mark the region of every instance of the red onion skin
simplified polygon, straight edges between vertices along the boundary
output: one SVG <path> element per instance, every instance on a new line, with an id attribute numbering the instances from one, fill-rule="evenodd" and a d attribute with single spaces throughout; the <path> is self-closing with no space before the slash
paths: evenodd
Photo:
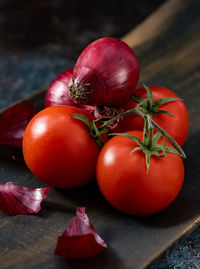
<path id="1" fill-rule="evenodd" d="M 107 246 L 103 239 L 99 236 L 90 222 L 84 207 L 77 207 L 76 216 L 72 219 L 67 228 L 63 233 L 58 239 L 57 245 L 56 247 L 55 254 L 66 258 L 72 259 L 76 259 L 87 258 L 95 255 L 103 251 Z"/>
<path id="2" fill-rule="evenodd" d="M 51 83 L 47 90 L 45 97 L 45 107 L 47 107 L 57 105 L 63 105 L 74 106 L 79 107 L 91 113 L 93 113 L 94 109 L 94 107 L 81 104 L 77 104 L 77 102 L 72 101 L 69 96 L 69 90 L 68 86 L 69 82 L 72 77 L 73 72 L 73 68 L 69 68 L 56 77 Z"/>
<path id="3" fill-rule="evenodd" d="M 0 211 L 6 213 L 15 215 L 24 214 L 24 215 L 29 214 L 38 213 L 41 209 L 40 203 L 46 198 L 49 192 L 50 188 L 48 187 L 34 189 L 26 188 L 21 186 L 15 185 L 11 182 L 7 182 L 6 184 L 0 184 Z"/>
<path id="4" fill-rule="evenodd" d="M 9 147 L 16 148 L 20 148 L 22 145 L 22 140 L 24 133 L 26 127 L 28 123 L 36 113 L 36 111 L 33 105 L 31 104 L 19 104 L 12 106 L 5 110 L 5 111 L 0 119 L 0 144 Z"/>
<path id="5" fill-rule="evenodd" d="M 71 83 L 74 82 L 76 89 L 76 85 L 81 85 L 85 91 L 88 91 L 87 100 L 80 99 L 76 99 L 70 86 L 70 96 L 72 100 L 75 100 L 80 103 L 99 106 L 116 106 L 126 101 L 130 97 L 138 82 L 140 71 L 139 61 L 131 48 L 122 41 L 114 38 L 105 37 L 97 40 L 88 45 L 83 51 L 76 62 L 74 69 Z"/>

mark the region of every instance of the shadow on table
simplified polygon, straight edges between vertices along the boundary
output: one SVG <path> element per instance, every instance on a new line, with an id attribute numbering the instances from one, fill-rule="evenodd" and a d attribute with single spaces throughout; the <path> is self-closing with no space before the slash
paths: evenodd
<path id="1" fill-rule="evenodd" d="M 126 269 L 126 267 L 124 263 L 120 259 L 112 248 L 113 247 L 108 247 L 110 248 L 106 249 L 101 253 L 93 257 L 87 259 L 77 260 L 69 260 L 59 257 L 57 257 L 56 261 L 58 269 L 59 268 L 68 268 L 73 269 L 77 268 L 86 269 L 90 268 L 95 269 L 102 269 L 106 264 L 106 268 L 112 268 L 114 267 L 116 269 Z"/>

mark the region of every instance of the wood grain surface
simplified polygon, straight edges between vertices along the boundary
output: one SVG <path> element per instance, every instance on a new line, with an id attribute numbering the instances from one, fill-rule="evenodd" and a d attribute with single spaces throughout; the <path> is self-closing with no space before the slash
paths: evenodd
<path id="1" fill-rule="evenodd" d="M 124 37 L 125 41 L 135 49 L 141 64 L 141 81 L 149 85 L 158 85 L 167 87 L 176 92 L 184 99 L 189 112 L 190 122 L 190 129 L 188 139 L 184 146 L 187 157 L 185 164 L 186 172 L 184 186 L 176 201 L 164 211 L 149 217 L 137 218 L 120 213 L 110 206 L 103 198 L 94 182 L 86 186 L 70 190 L 63 191 L 52 188 L 48 197 L 43 204 L 41 212 L 37 215 L 23 216 L 11 216 L 0 213 L 0 269 L 14 269 L 62 268 L 102 268 L 109 269 L 113 267 L 117 269 L 140 269 L 145 268 L 175 242 L 193 230 L 198 224 L 200 220 L 200 170 L 199 166 L 200 146 L 200 96 L 199 92 L 200 84 L 200 39 L 199 32 L 200 28 L 199 7 L 199 1 L 189 0 L 172 0 L 166 2 L 159 10 L 154 13 L 132 32 Z M 80 261 L 63 259 L 53 255 L 56 244 L 57 238 L 64 230 L 75 213 L 76 206 L 86 206 L 86 211 L 97 231 L 108 244 L 108 249 L 96 257 Z M 41 182 L 31 174 L 25 165 L 20 150 L 10 150 L 0 147 L 0 176 L 3 182 L 12 181 L 17 184 L 29 187 L 43 186 Z M 43 90 L 23 101 L 34 103 L 38 110 L 42 108 L 45 90 Z"/>

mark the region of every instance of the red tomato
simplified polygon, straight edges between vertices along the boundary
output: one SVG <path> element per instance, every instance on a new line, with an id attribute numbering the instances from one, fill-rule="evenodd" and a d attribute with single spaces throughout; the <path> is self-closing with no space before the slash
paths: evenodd
<path id="1" fill-rule="evenodd" d="M 186 139 L 188 133 L 189 121 L 188 113 L 185 105 L 180 99 L 176 101 L 172 101 L 159 106 L 159 109 L 167 111 L 176 117 L 175 118 L 169 115 L 165 114 L 159 114 L 153 116 L 153 120 L 165 130 L 166 130 L 171 137 L 181 146 L 183 145 Z M 126 116 L 120 121 L 118 125 L 112 132 L 124 132 L 132 130 L 143 130 L 144 124 L 144 120 L 139 116 L 135 114 L 130 115 Z M 172 91 L 166 88 L 157 86 L 149 86 L 149 87 L 153 94 L 154 102 L 162 98 L 170 97 L 174 97 L 179 98 L 179 96 Z M 134 100 L 130 99 L 120 108 L 125 111 L 135 107 L 137 103 Z M 146 91 L 144 88 L 140 88 L 136 90 L 135 89 L 134 94 L 142 98 L 146 98 Z"/>
<path id="2" fill-rule="evenodd" d="M 34 175 L 47 184 L 59 188 L 70 188 L 82 185 L 94 179 L 95 175 L 95 169 L 97 157 L 99 152 L 99 148 L 88 132 L 88 127 L 82 122 L 76 119 L 70 118 L 69 115 L 74 114 L 82 114 L 87 117 L 89 121 L 93 121 L 93 116 L 81 109 L 75 107 L 63 106 L 52 106 L 40 111 L 29 123 L 25 131 L 23 142 L 23 153 L 25 161 L 27 165 Z"/>
<path id="3" fill-rule="evenodd" d="M 178 155 L 171 153 L 166 153 L 166 157 L 151 156 L 149 172 L 147 174 L 147 169 L 145 159 L 145 154 L 139 150 L 131 154 L 129 152 L 139 145 L 131 139 L 120 136 L 115 136 L 106 143 L 100 153 L 97 162 L 96 176 L 99 187 L 103 195 L 111 205 L 123 212 L 138 216 L 153 214 L 167 207 L 177 196 L 182 186 L 184 178 L 184 167 L 182 159 Z M 134 135 L 142 141 L 143 133 L 140 131 L 132 131 L 127 133 Z M 165 140 L 165 145 L 171 146 L 169 142 Z M 158 143 L 162 143 L 162 139 L 160 139 Z"/>

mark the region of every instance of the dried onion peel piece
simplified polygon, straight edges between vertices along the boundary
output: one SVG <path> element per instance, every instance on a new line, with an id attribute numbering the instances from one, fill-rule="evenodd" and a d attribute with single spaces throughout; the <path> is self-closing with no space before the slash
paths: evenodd
<path id="1" fill-rule="evenodd" d="M 22 140 L 26 126 L 31 119 L 36 113 L 36 111 L 33 105 L 31 104 L 18 104 L 13 106 L 12 106 L 5 110 L 5 111 L 0 119 L 0 144 L 11 147 L 15 147 L 18 148 L 22 146 Z"/>
<path id="2" fill-rule="evenodd" d="M 9 214 L 16 214 L 14 215 L 23 214 L 28 214 L 37 213 L 40 211 L 41 207 L 41 203 L 47 196 L 50 189 L 50 187 L 38 188 L 35 189 L 31 188 L 26 188 L 21 186 L 15 185 L 11 182 L 9 182 L 5 184 L 0 184 L 0 211 L 2 211 Z"/>
<path id="3" fill-rule="evenodd" d="M 58 237 L 57 248 L 56 246 L 55 254 L 66 258 L 76 259 L 87 258 L 95 255 L 99 253 L 104 250 L 107 246 L 103 239 L 99 236 L 90 222 L 84 207 L 77 207 L 76 216 L 72 219 L 67 228 L 63 233 L 62 236 Z"/>

